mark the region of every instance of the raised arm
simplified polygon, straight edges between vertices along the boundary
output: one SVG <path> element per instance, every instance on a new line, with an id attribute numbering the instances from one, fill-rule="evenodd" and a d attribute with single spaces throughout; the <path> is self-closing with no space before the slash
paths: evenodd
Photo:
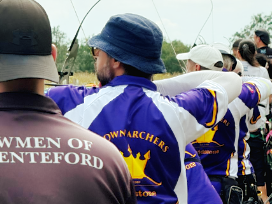
<path id="1" fill-rule="evenodd" d="M 183 92 L 188 91 L 194 88 L 197 88 L 202 83 L 207 80 L 215 82 L 221 86 L 226 90 L 228 97 L 228 101 L 229 103 L 236 98 L 240 94 L 242 86 L 242 81 L 240 77 L 235 73 L 228 72 L 210 71 L 197 71 L 199 72 L 194 72 L 167 79 L 159 80 L 153 82 L 157 85 L 157 90 L 164 96 L 168 95 L 170 96 L 174 96 Z"/>

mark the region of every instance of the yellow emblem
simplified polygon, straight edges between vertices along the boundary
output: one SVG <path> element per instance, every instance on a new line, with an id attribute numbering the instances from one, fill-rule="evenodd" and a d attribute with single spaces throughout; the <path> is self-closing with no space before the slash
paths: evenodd
<path id="1" fill-rule="evenodd" d="M 151 157 L 150 156 L 150 149 L 144 156 L 144 160 L 141 160 L 140 158 L 141 154 L 138 152 L 136 156 L 136 158 L 132 155 L 132 151 L 129 145 L 128 147 L 128 152 L 131 154 L 127 157 L 125 157 L 123 153 L 123 152 L 120 151 L 121 155 L 122 155 L 127 165 L 131 175 L 133 179 L 142 179 L 146 178 L 156 185 L 160 185 L 163 183 L 161 182 L 159 183 L 155 181 L 149 177 L 144 173 L 145 168 L 148 161 Z M 136 182 L 135 185 L 137 185 Z"/>
<path id="2" fill-rule="evenodd" d="M 193 144 L 197 143 L 208 144 L 213 143 L 218 145 L 219 146 L 224 146 L 213 140 L 216 132 L 218 129 L 218 125 L 217 125 L 211 129 L 207 132 L 205 133 L 200 137 L 191 143 Z"/>

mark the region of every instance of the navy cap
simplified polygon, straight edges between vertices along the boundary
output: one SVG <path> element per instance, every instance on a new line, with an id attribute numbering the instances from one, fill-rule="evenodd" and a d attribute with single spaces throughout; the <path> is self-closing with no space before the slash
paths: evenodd
<path id="1" fill-rule="evenodd" d="M 270 37 L 268 32 L 264 29 L 259 29 L 255 31 L 256 36 L 260 37 L 261 41 L 265 44 L 268 45 L 270 42 Z"/>
<path id="2" fill-rule="evenodd" d="M 161 31 L 157 25 L 153 22 L 141 16 L 134 14 L 127 13 L 113 16 L 108 21 L 100 34 L 93 37 L 87 42 L 90 47 L 96 47 L 104 51 L 110 56 L 115 59 L 121 62 L 132 66 L 138 69 L 143 72 L 150 74 L 162 73 L 166 72 L 165 66 L 161 58 L 161 49 L 163 40 L 163 36 Z"/>

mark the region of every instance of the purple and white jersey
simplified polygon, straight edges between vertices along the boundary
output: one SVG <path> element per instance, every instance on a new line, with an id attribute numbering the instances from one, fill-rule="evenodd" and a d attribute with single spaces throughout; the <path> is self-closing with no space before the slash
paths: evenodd
<path id="1" fill-rule="evenodd" d="M 188 203 L 191 204 L 191 203 L 198 204 L 222 204 L 222 201 L 219 195 L 214 188 L 211 183 L 201 164 L 201 163 L 194 161 L 190 161 L 193 158 L 200 159 L 196 151 L 190 142 L 186 147 L 185 152 L 185 164 L 187 181 L 188 191 Z M 190 159 L 189 160 L 189 161 L 186 161 L 186 159 Z"/>
<path id="2" fill-rule="evenodd" d="M 240 134 L 240 121 L 242 117 L 246 115 L 249 110 L 257 105 L 261 97 L 259 88 L 266 88 L 262 86 L 257 86 L 253 83 L 248 82 L 243 84 L 241 94 L 234 100 L 228 105 L 228 109 L 226 114 L 220 122 L 214 127 L 209 131 L 196 140 L 192 143 L 197 151 L 201 159 L 204 168 L 207 175 L 213 175 L 228 176 L 237 177 L 238 171 L 238 165 L 244 158 L 243 157 L 244 151 L 239 151 L 244 149 L 244 135 Z M 258 81 L 254 82 L 258 85 Z M 254 81 L 253 79 L 250 81 Z"/>
<path id="3" fill-rule="evenodd" d="M 185 146 L 206 132 L 217 123 L 225 114 L 227 109 L 228 101 L 227 95 L 224 89 L 217 83 L 210 81 L 205 81 L 197 88 L 173 97 L 163 97 L 160 93 L 156 91 L 156 85 L 150 81 L 143 78 L 123 75 L 113 79 L 108 85 L 100 89 L 96 88 L 92 88 L 68 86 L 63 86 L 50 89 L 47 93 L 58 105 L 65 116 L 84 127 L 100 135 L 115 144 L 119 150 L 127 164 L 134 181 L 138 203 L 187 203 L 187 192 L 186 173 L 184 164 L 185 152 Z"/>

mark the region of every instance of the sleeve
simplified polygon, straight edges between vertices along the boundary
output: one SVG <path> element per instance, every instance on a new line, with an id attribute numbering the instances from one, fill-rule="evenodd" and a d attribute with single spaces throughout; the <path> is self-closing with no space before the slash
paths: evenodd
<path id="1" fill-rule="evenodd" d="M 261 96 L 260 101 L 262 101 L 268 98 L 268 96 L 272 94 L 272 84 L 270 80 L 271 79 L 267 79 L 260 77 L 243 77 L 243 82 L 249 84 L 255 84 L 255 85 L 259 90 Z"/>
<path id="2" fill-rule="evenodd" d="M 257 106 L 255 107 L 248 112 L 248 119 L 247 123 L 248 129 L 249 131 L 253 131 L 257 130 L 257 129 L 262 127 L 265 123 L 266 122 L 266 118 L 261 116 L 263 113 L 264 115 L 264 108 L 261 109 Z"/>
<path id="3" fill-rule="evenodd" d="M 262 117 L 264 121 L 266 120 L 265 118 L 269 113 L 269 98 L 268 98 L 272 93 L 272 84 L 270 80 L 271 79 L 267 79 L 260 77 L 256 77 L 252 78 L 248 77 L 243 78 L 243 81 L 245 81 L 248 83 L 252 83 L 256 84 L 260 91 L 261 99 L 260 97 L 259 107 L 261 114 Z M 266 69 L 265 71 L 267 72 Z"/>
<path id="4" fill-rule="evenodd" d="M 48 89 L 45 93 L 45 95 L 49 97 L 55 101 L 55 102 L 59 107 L 62 112 L 63 116 L 64 115 L 69 111 L 73 109 L 78 106 L 84 102 L 84 97 L 91 94 L 99 92 L 99 88 L 94 87 L 90 88 L 89 88 L 82 86 L 78 87 L 76 86 L 68 85 L 66 86 L 60 86 Z"/>
<path id="5" fill-rule="evenodd" d="M 169 99 L 176 103 L 179 108 L 176 109 L 180 124 L 182 125 L 184 134 L 186 138 L 186 144 L 196 139 L 205 133 L 222 119 L 226 112 L 228 107 L 228 97 L 224 89 L 219 84 L 210 81 L 206 81 L 199 85 L 198 88 L 192 90 L 178 95 Z"/>
<path id="6" fill-rule="evenodd" d="M 248 120 L 248 129 L 251 131 L 255 130 L 259 128 L 265 124 L 266 120 L 266 109 L 267 99 L 270 94 L 272 89 L 270 80 L 265 79 L 260 77 L 250 78 L 247 77 L 242 80 L 246 81 L 243 85 L 242 92 L 238 98 L 242 101 L 242 105 L 237 105 L 237 110 L 241 113 L 239 114 L 244 115 L 247 110 L 248 109 L 253 109 L 249 111 L 248 114 L 249 119 Z"/>
<path id="7" fill-rule="evenodd" d="M 258 103 L 260 102 L 261 96 L 260 92 L 258 88 L 255 84 L 251 83 L 245 83 L 242 85 L 242 89 L 241 93 L 238 98 L 233 101 L 230 105 L 232 107 L 238 112 L 240 118 L 242 117 L 249 112 L 251 108 L 257 107 Z"/>
<path id="8" fill-rule="evenodd" d="M 231 73 L 212 71 L 197 71 L 199 72 L 194 72 L 171 78 L 157 81 L 154 81 L 157 87 L 157 90 L 164 96 L 168 95 L 170 96 L 174 96 L 183 92 L 188 91 L 191 89 L 195 88 L 202 83 L 207 80 L 215 82 L 219 84 L 225 89 L 227 94 L 229 98 L 229 102 L 233 100 L 240 94 L 241 88 L 241 80 L 239 76 L 235 73 Z M 234 90 L 233 87 L 237 87 Z"/>

